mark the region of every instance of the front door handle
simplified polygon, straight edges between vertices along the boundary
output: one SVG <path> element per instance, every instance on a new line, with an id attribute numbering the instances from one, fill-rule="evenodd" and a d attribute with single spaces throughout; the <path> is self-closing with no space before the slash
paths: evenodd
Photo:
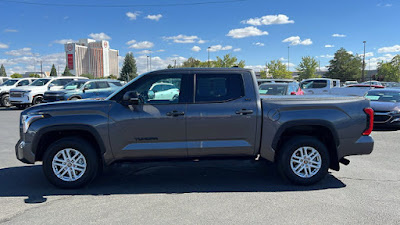
<path id="1" fill-rule="evenodd" d="M 186 113 L 182 112 L 180 112 L 176 110 L 174 110 L 165 114 L 168 116 L 174 116 L 172 117 L 182 116 Z"/>
<path id="2" fill-rule="evenodd" d="M 239 110 L 238 111 L 237 109 L 236 114 L 243 115 L 252 114 L 253 112 L 253 110 L 243 109 Z"/>

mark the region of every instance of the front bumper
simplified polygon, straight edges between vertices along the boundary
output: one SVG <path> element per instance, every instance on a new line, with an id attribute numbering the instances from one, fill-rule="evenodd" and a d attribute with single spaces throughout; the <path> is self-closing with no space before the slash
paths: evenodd
<path id="1" fill-rule="evenodd" d="M 34 164 L 35 162 L 35 156 L 33 152 L 32 151 L 32 147 L 31 143 L 26 142 L 22 140 L 19 140 L 15 146 L 15 150 L 17 159 L 24 163 L 30 164 Z"/>
<path id="2" fill-rule="evenodd" d="M 342 139 L 338 148 L 338 158 L 340 159 L 346 156 L 355 155 L 363 155 L 370 154 L 373 150 L 374 145 L 374 141 L 372 137 L 370 136 L 362 136 L 358 139 Z"/>
<path id="3" fill-rule="evenodd" d="M 381 127 L 385 126 L 390 127 L 400 127 L 400 115 L 399 113 L 385 112 L 375 112 L 374 115 L 374 126 Z"/>
<path id="4" fill-rule="evenodd" d="M 18 105 L 31 104 L 32 98 L 28 95 L 29 96 L 15 97 L 10 96 L 9 99 L 10 103 L 13 105 Z"/>

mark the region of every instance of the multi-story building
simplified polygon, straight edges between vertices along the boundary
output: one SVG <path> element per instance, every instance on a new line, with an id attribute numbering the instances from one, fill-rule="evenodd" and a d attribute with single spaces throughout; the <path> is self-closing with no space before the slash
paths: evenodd
<path id="1" fill-rule="evenodd" d="M 84 74 L 92 74 L 95 78 L 104 77 L 108 76 L 112 74 L 118 76 L 118 50 L 110 49 L 108 41 L 97 41 L 90 39 L 81 39 L 76 43 L 65 43 L 66 59 L 67 65 L 71 73 L 77 76 Z"/>

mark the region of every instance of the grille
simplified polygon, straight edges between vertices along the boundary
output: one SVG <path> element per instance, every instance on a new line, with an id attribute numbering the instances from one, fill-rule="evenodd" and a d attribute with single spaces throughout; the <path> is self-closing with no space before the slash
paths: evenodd
<path id="1" fill-rule="evenodd" d="M 11 92 L 10 95 L 10 97 L 22 97 L 23 95 L 23 93 L 19 92 Z"/>
<path id="2" fill-rule="evenodd" d="M 384 123 L 390 120 L 392 117 L 389 113 L 391 112 L 385 111 L 375 111 L 374 114 L 374 122 L 379 123 Z"/>
<path id="3" fill-rule="evenodd" d="M 44 101 L 49 102 L 64 100 L 64 97 L 63 96 L 49 95 L 44 95 Z"/>

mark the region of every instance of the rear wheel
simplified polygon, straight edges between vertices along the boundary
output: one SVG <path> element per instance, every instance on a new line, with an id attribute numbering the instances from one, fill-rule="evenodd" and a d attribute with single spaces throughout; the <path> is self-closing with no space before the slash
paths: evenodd
<path id="1" fill-rule="evenodd" d="M 299 136 L 291 139 L 283 145 L 279 153 L 277 162 L 279 170 L 282 176 L 286 178 L 291 182 L 295 184 L 306 185 L 311 185 L 323 179 L 327 175 L 330 161 L 328 151 L 325 145 L 320 141 L 317 138 L 305 136 Z"/>
<path id="2" fill-rule="evenodd" d="M 4 94 L 1 98 L 1 105 L 5 107 L 10 107 L 11 105 L 10 101 L 9 100 L 9 96 L 8 94 Z"/>
<path id="3" fill-rule="evenodd" d="M 35 96 L 33 99 L 32 104 L 35 105 L 42 103 L 43 99 L 43 96 Z"/>
<path id="4" fill-rule="evenodd" d="M 43 171 L 48 180 L 54 185 L 61 188 L 78 188 L 88 184 L 95 178 L 99 169 L 99 160 L 95 151 L 95 150 L 91 144 L 84 140 L 76 137 L 66 137 L 68 138 L 63 138 L 50 145 L 46 151 L 43 158 Z"/>
<path id="5" fill-rule="evenodd" d="M 69 100 L 74 101 L 79 100 L 81 98 L 75 97 L 73 97 Z"/>

